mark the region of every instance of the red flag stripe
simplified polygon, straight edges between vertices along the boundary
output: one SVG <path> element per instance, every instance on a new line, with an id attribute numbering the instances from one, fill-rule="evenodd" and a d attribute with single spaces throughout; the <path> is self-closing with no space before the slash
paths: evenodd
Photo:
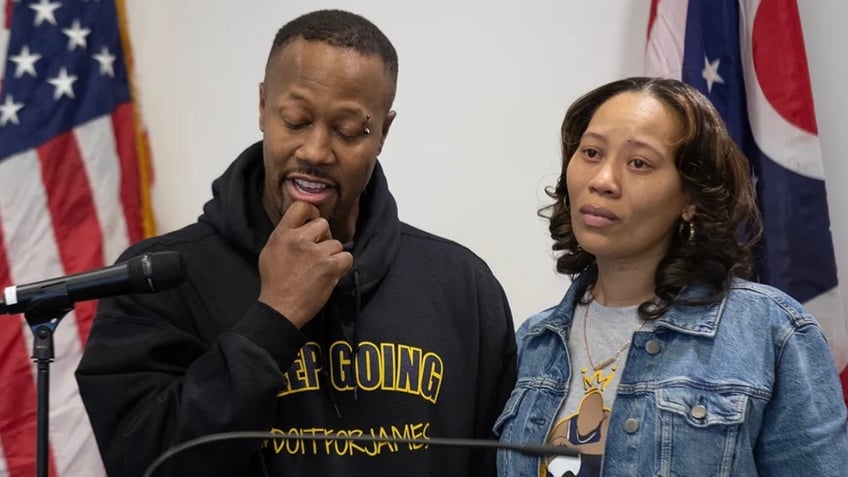
<path id="1" fill-rule="evenodd" d="M 112 125 L 114 121 L 109 117 L 101 117 L 82 125 L 74 130 L 74 137 L 80 152 L 80 156 L 85 167 L 85 174 L 91 187 L 91 194 L 97 218 L 101 228 L 99 236 L 103 242 L 103 250 L 98 267 L 106 264 L 106 257 L 117 257 L 129 244 L 127 230 L 127 223 L 122 202 L 114 199 L 121 196 L 122 183 L 125 179 L 122 175 L 118 157 L 116 140 Z M 96 301 L 78 303 L 75 309 L 79 334 L 82 343 L 86 342 L 96 309 Z"/>
<path id="2" fill-rule="evenodd" d="M 127 248 L 130 243 L 128 237 L 126 217 L 122 201 L 115 199 L 121 196 L 125 180 L 118 154 L 118 146 L 113 128 L 113 121 L 111 117 L 105 116 L 90 121 L 74 129 L 74 136 L 83 161 L 90 186 L 103 238 L 103 259 L 116 257 Z"/>
<path id="3" fill-rule="evenodd" d="M 76 273 L 104 266 L 101 230 L 88 177 L 74 134 L 67 133 L 58 135 L 37 149 L 41 161 L 42 177 L 47 194 L 49 210 L 64 274 Z M 85 306 L 76 313 L 84 320 L 90 323 L 94 309 L 90 306 Z"/>
<path id="4" fill-rule="evenodd" d="M 47 216 L 37 212 L 46 209 L 46 200 L 41 189 L 39 164 L 34 153 L 30 151 L 6 159 L 2 164 L 3 172 L 0 176 L 0 210 L 4 211 L 0 219 L 0 228 L 3 232 L 1 271 L 5 270 L 4 276 L 0 276 L 0 281 L 5 285 L 27 282 L 36 279 L 43 265 L 51 261 L 50 253 L 41 253 L 38 231 L 50 228 Z M 0 376 L 5 388 L 14 391 L 0 393 L 0 416 L 3 416 L 0 431 L 4 454 L 10 477 L 30 477 L 35 475 L 36 425 L 36 391 L 35 370 L 29 358 L 32 352 L 32 334 L 21 315 L 0 319 L 0 349 L 4 353 L 0 358 Z M 54 469 L 55 463 L 51 448 L 49 455 L 49 467 Z M 15 257 L 14 262 L 8 257 Z"/>
<path id="5" fill-rule="evenodd" d="M 0 368 L 0 380 L 6 389 L 14 389 L 15 392 L 0 392 L 0 440 L 6 460 L 6 470 L 8 477 L 27 477 L 35 474 L 34 453 L 28 450 L 35 447 L 36 432 L 34 415 L 36 411 L 36 391 L 30 370 L 29 360 L 25 358 L 31 353 L 23 334 L 22 320 L 20 316 L 11 316 L 0 319 L 0 362 L 5 363 Z M 2 217 L 0 217 L 0 288 L 12 285 L 8 261 L 3 245 L 3 236 Z"/>
<path id="6" fill-rule="evenodd" d="M 650 37 L 657 14 L 658 2 L 659 4 L 660 0 L 651 0 L 649 15 L 648 25 L 647 32 L 648 37 Z"/>
<path id="7" fill-rule="evenodd" d="M 46 193 L 48 208 L 55 239 L 55 246 L 63 269 L 58 275 L 76 273 L 104 266 L 102 230 L 98 218 L 99 214 L 84 160 L 74 133 L 66 133 L 57 136 L 38 148 L 42 179 Z M 89 302 L 77 306 L 59 325 L 54 336 L 57 357 L 51 366 L 50 401 L 51 425 L 51 442 L 60 442 L 68 437 L 68 433 L 75 430 L 74 423 L 84 411 L 74 380 L 70 379 L 78 363 L 85 338 L 80 329 L 87 333 L 95 310 L 95 303 Z M 58 468 L 68 469 L 73 467 L 76 452 L 67 446 L 61 446 L 61 453 L 54 453 Z"/>
<path id="8" fill-rule="evenodd" d="M 44 144 L 37 149 L 41 165 L 41 174 L 47 196 L 52 225 L 65 273 L 75 273 L 103 266 L 101 230 L 97 217 L 90 185 L 76 140 L 72 133 L 64 133 L 57 136 Z"/>
<path id="9" fill-rule="evenodd" d="M 117 152 L 120 160 L 121 176 L 121 188 L 120 195 L 128 228 L 127 232 L 131 242 L 135 242 L 145 237 L 143 226 L 145 211 L 141 200 L 142 196 L 138 155 L 135 142 L 134 112 L 132 104 L 126 103 L 119 106 L 112 114 L 112 125 L 117 145 Z"/>

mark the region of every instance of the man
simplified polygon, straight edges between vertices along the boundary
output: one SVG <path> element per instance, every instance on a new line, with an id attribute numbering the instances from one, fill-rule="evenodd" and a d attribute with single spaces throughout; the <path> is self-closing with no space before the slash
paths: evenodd
<path id="1" fill-rule="evenodd" d="M 354 442 L 345 438 L 361 436 L 416 438 L 487 438 L 515 380 L 515 346 L 512 321 L 505 295 L 486 264 L 465 248 L 402 223 L 377 158 L 396 114 L 392 110 L 398 67 L 395 49 L 379 29 L 361 16 L 339 11 L 317 11 L 293 20 L 276 34 L 259 92 L 259 123 L 264 139 L 245 150 L 213 185 L 213 196 L 196 224 L 133 246 L 121 259 L 151 251 L 178 250 L 189 268 L 187 283 L 156 295 L 135 295 L 103 299 L 76 377 L 110 476 L 139 476 L 156 457 L 172 446 L 200 436 L 231 431 L 267 431 L 288 434 L 287 439 L 230 440 L 196 448 L 171 460 L 168 470 L 175 475 L 224 475 L 419 476 L 495 475 L 493 453 L 469 447 L 440 447 L 392 442 Z M 311 435 L 330 439 L 325 441 L 307 440 Z"/>

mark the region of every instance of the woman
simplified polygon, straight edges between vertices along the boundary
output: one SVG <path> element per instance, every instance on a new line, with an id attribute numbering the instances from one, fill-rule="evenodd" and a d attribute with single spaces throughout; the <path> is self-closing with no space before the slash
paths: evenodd
<path id="1" fill-rule="evenodd" d="M 520 378 L 495 428 L 504 442 L 549 443 L 579 450 L 580 458 L 540 458 L 505 450 L 498 455 L 499 476 L 682 475 L 843 475 L 848 466 L 848 439 L 845 408 L 835 367 L 820 326 L 796 301 L 776 289 L 744 280 L 752 269 L 751 248 L 761 231 L 747 160 L 734 144 L 717 112 L 705 97 L 680 81 L 632 77 L 605 85 L 578 99 L 567 112 L 562 125 L 563 168 L 557 186 L 548 193 L 556 201 L 546 209 L 559 272 L 573 276 L 573 283 L 560 303 L 528 319 L 518 331 Z"/>

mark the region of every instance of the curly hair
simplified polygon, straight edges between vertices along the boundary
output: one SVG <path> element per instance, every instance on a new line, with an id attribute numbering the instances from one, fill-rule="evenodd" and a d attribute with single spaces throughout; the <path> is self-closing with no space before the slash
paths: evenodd
<path id="1" fill-rule="evenodd" d="M 300 16 L 289 22 L 279 29 L 273 41 L 268 57 L 266 68 L 275 54 L 292 41 L 299 39 L 324 42 L 332 46 L 351 49 L 363 55 L 376 55 L 381 58 L 386 72 L 391 80 L 392 89 L 389 103 L 393 102 L 398 74 L 398 56 L 393 44 L 377 26 L 362 16 L 342 10 L 318 10 Z"/>
<path id="2" fill-rule="evenodd" d="M 674 305 L 700 305 L 717 301 L 726 295 L 734 276 L 749 277 L 753 267 L 752 247 L 760 238 L 762 227 L 748 161 L 731 138 L 721 117 L 709 100 L 694 88 L 676 80 L 644 77 L 632 77 L 603 85 L 577 99 L 568 109 L 561 126 L 562 168 L 556 186 L 546 188 L 546 193 L 555 202 L 539 210 L 539 215 L 549 219 L 549 231 L 554 242 L 552 248 L 558 255 L 556 264 L 557 272 L 574 276 L 595 262 L 595 257 L 581 248 L 573 231 L 566 175 L 568 164 L 578 148 L 582 136 L 597 109 L 610 98 L 626 92 L 642 93 L 654 97 L 675 112 L 681 125 L 682 137 L 676 146 L 674 162 L 680 177 L 684 192 L 695 207 L 692 223 L 697 231 L 691 239 L 676 234 L 672 237 L 667 254 L 660 262 L 655 273 L 655 298 L 640 305 L 639 312 L 644 319 L 656 319 Z M 684 300 L 679 293 L 689 285 L 706 285 L 710 291 L 706 297 L 696 300 Z M 680 230 L 686 230 L 686 224 L 679 218 Z"/>

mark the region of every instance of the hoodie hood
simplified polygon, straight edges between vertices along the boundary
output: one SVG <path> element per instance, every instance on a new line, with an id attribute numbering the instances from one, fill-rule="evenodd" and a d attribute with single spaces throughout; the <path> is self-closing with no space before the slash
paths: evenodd
<path id="1" fill-rule="evenodd" d="M 262 204 L 264 177 L 263 149 L 261 140 L 247 148 L 212 185 L 213 198 L 206 203 L 199 221 L 212 226 L 235 247 L 245 254 L 258 256 L 274 227 L 268 218 Z M 389 190 L 385 176 L 378 160 L 368 185 L 360 197 L 360 214 L 358 218 L 354 241 L 350 250 L 354 257 L 354 268 L 358 276 L 356 280 L 360 293 L 364 296 L 369 294 L 383 278 L 394 258 L 400 242 L 400 222 L 398 218 L 396 203 Z M 339 283 L 341 288 L 355 285 L 352 272 Z"/>

